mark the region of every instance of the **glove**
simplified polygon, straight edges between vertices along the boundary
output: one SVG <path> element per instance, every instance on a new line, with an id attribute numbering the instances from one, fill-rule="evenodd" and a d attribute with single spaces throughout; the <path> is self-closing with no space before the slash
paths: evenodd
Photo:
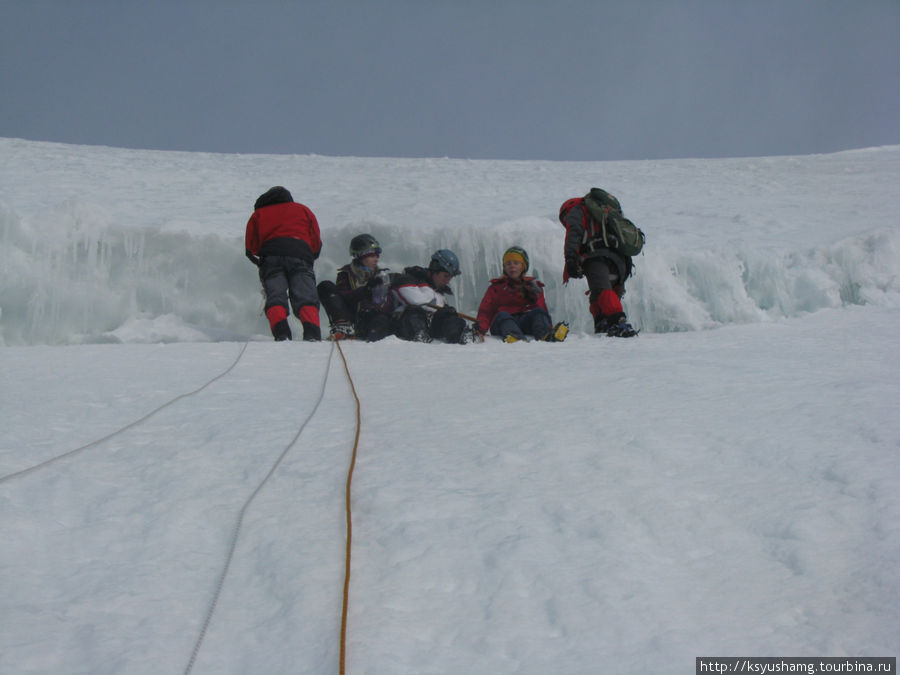
<path id="1" fill-rule="evenodd" d="M 255 265 L 259 267 L 261 263 L 261 258 L 255 255 L 248 250 L 245 250 L 245 254 L 248 259 Z"/>
<path id="2" fill-rule="evenodd" d="M 371 290 L 377 287 L 382 285 L 384 282 L 383 278 L 379 276 L 374 276 L 366 282 L 366 287 Z"/>
<path id="3" fill-rule="evenodd" d="M 565 267 L 569 277 L 572 278 L 583 278 L 583 272 L 579 263 L 576 259 L 568 259 L 565 264 Z"/>

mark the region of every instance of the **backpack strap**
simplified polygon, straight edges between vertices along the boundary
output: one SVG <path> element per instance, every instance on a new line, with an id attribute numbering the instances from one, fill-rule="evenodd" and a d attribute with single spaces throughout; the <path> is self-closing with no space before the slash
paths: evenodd
<path id="1" fill-rule="evenodd" d="M 594 188 L 584 199 L 584 207 L 591 220 L 595 225 L 593 234 L 601 240 L 604 248 L 616 248 L 616 243 L 611 244 L 607 226 L 609 215 L 614 209 L 621 214 L 621 211 L 615 207 L 619 202 L 613 197 L 607 193 L 600 191 L 614 201 L 602 201 L 595 198 L 594 191 L 599 189 Z"/>

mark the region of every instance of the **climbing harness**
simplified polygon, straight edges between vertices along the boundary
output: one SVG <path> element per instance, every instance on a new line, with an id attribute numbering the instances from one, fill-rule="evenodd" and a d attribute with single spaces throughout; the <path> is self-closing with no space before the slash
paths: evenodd
<path id="1" fill-rule="evenodd" d="M 193 391 L 182 394 L 170 400 L 138 419 L 99 439 L 25 469 L 0 477 L 0 483 L 16 478 L 41 469 L 61 460 L 75 455 L 119 435 L 145 421 L 162 410 L 185 398 L 197 394 L 231 372 L 241 359 L 250 342 L 245 342 L 234 362 L 224 371 Z"/>

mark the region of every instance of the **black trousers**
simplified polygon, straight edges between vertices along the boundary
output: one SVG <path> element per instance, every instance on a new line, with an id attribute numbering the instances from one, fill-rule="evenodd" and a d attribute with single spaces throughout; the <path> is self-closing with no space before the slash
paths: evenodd
<path id="1" fill-rule="evenodd" d="M 411 340 L 423 331 L 433 339 L 440 339 L 450 343 L 458 343 L 462 341 L 466 325 L 464 320 L 456 313 L 455 309 L 443 308 L 436 311 L 429 317 L 427 312 L 421 308 L 412 306 L 404 309 L 401 315 L 393 321 L 396 334 L 402 339 Z"/>
<path id="2" fill-rule="evenodd" d="M 370 342 L 380 341 L 393 333 L 393 326 L 390 315 L 375 309 L 362 309 L 357 311 L 355 307 L 351 306 L 339 292 L 335 283 L 331 281 L 322 281 L 317 288 L 318 296 L 332 324 L 339 321 L 345 321 L 353 324 L 358 336 Z"/>

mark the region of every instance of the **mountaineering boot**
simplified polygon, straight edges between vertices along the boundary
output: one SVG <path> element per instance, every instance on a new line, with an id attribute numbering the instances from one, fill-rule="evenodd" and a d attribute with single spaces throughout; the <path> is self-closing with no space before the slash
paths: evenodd
<path id="1" fill-rule="evenodd" d="M 416 331 L 413 336 L 411 341 L 415 342 L 430 343 L 432 342 L 432 338 L 425 327 Z"/>
<path id="2" fill-rule="evenodd" d="M 283 341 L 292 339 L 292 334 L 287 319 L 283 319 L 272 325 L 272 333 L 275 341 Z"/>
<path id="3" fill-rule="evenodd" d="M 514 343 L 520 341 L 520 338 L 519 338 L 514 335 L 510 334 L 506 336 L 505 336 L 503 340 L 506 343 Z"/>
<path id="4" fill-rule="evenodd" d="M 321 341 L 321 331 L 319 326 L 314 324 L 311 322 L 302 322 L 303 330 L 303 341 Z"/>
<path id="5" fill-rule="evenodd" d="M 561 342 L 565 340 L 569 331 L 568 323 L 564 322 L 558 322 L 542 339 L 542 341 L 555 342 Z"/>
<path id="6" fill-rule="evenodd" d="M 622 319 L 619 322 L 608 327 L 606 334 L 610 337 L 616 337 L 625 338 L 637 336 L 639 331 L 633 328 L 631 324 Z"/>
<path id="7" fill-rule="evenodd" d="M 619 312 L 611 315 L 601 315 L 596 318 L 595 323 L 595 334 L 604 334 L 610 337 L 634 337 L 638 332 L 627 321 L 624 313 Z"/>
<path id="8" fill-rule="evenodd" d="M 622 313 L 609 316 L 599 316 L 595 322 L 595 334 L 604 334 L 609 337 L 617 337 L 626 338 L 636 336 L 639 332 L 631 324 L 626 321 L 626 316 Z"/>
<path id="9" fill-rule="evenodd" d="M 338 320 L 333 323 L 330 329 L 330 339 L 335 340 L 341 340 L 355 337 L 355 329 L 352 323 L 346 320 Z"/>
<path id="10" fill-rule="evenodd" d="M 473 325 L 465 330 L 461 342 L 463 344 L 484 342 L 484 336 L 479 330 L 477 325 Z"/>
<path id="11" fill-rule="evenodd" d="M 612 322 L 609 317 L 601 316 L 596 318 L 594 324 L 594 330 L 595 334 L 606 334 L 612 324 Z"/>

